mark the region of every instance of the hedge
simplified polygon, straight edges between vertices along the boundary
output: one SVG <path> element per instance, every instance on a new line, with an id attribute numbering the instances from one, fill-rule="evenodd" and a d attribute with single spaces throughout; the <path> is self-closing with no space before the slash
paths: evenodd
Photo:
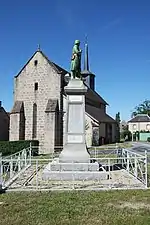
<path id="1" fill-rule="evenodd" d="M 36 146 L 38 147 L 39 145 L 39 141 L 37 140 L 21 140 L 19 141 L 0 141 L 0 151 L 2 154 L 2 156 L 10 155 L 20 151 L 24 149 L 29 147 L 30 146 L 30 142 L 32 146 Z M 32 153 L 33 155 L 38 154 L 38 148 L 35 148 Z"/>

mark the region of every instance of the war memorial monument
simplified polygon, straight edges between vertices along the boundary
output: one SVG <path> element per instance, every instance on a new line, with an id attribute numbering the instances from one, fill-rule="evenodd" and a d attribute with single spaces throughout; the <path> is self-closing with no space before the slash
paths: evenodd
<path id="1" fill-rule="evenodd" d="M 90 160 L 90 155 L 87 150 L 85 136 L 85 94 L 88 88 L 84 84 L 81 74 L 81 55 L 82 51 L 79 47 L 80 45 L 80 41 L 76 40 L 73 47 L 71 62 L 71 76 L 67 86 L 65 87 L 65 91 L 67 95 L 67 121 L 65 133 L 65 144 L 63 149 L 58 158 L 54 159 L 53 162 L 49 163 L 45 168 L 43 172 L 43 179 L 58 180 L 72 180 L 73 175 L 75 180 L 82 180 L 87 179 L 85 180 L 100 179 L 106 179 L 107 173 L 105 172 L 99 171 L 99 163 L 97 162 L 92 163 Z"/>

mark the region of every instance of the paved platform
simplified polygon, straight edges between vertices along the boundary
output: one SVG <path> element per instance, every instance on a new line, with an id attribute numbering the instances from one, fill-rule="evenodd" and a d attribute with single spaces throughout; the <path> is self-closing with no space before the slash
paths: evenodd
<path id="1" fill-rule="evenodd" d="M 128 189 L 139 188 L 145 188 L 145 185 L 140 181 L 130 174 L 125 170 L 124 169 L 116 171 L 111 171 L 110 173 L 110 177 L 107 177 L 107 179 L 103 179 L 99 180 L 100 179 L 90 180 L 73 180 L 73 179 L 69 181 L 65 180 L 52 180 L 46 179 L 45 181 L 42 177 L 43 171 L 42 165 L 40 169 L 40 166 L 37 174 L 36 171 L 36 166 L 34 165 L 27 170 L 10 185 L 9 189 L 15 189 L 19 190 L 28 189 L 36 190 L 37 188 L 41 190 L 55 190 L 76 189 L 84 189 L 91 190 L 117 188 L 121 188 L 125 189 L 130 188 Z"/>

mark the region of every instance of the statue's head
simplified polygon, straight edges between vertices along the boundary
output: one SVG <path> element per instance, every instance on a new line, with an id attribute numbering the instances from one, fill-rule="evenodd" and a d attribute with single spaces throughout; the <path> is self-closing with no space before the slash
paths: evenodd
<path id="1" fill-rule="evenodd" d="M 79 45 L 80 43 L 80 41 L 79 40 L 75 40 L 75 45 Z"/>

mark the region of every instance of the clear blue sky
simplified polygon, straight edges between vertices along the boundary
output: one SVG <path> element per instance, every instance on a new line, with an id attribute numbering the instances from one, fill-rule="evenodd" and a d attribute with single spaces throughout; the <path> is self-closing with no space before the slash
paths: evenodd
<path id="1" fill-rule="evenodd" d="M 44 52 L 51 60 L 69 70 L 72 46 L 75 39 L 81 39 L 81 48 L 83 49 L 84 45 L 85 35 L 88 35 L 90 62 L 90 68 L 92 72 L 96 74 L 96 89 L 99 93 L 109 104 L 107 111 L 111 116 L 115 116 L 116 112 L 121 111 L 121 119 L 129 119 L 133 108 L 138 104 L 146 99 L 150 99 L 150 0 L 144 0 L 78 0 L 74 1 L 68 0 L 28 0 L 24 1 L 16 0 L 7 0 L 1 1 L 0 8 L 0 50 L 1 54 L 0 61 L 0 97 L 6 110 L 10 111 L 13 104 L 13 78 L 34 52 L 37 48 L 38 43 L 41 43 L 41 48 Z"/>

